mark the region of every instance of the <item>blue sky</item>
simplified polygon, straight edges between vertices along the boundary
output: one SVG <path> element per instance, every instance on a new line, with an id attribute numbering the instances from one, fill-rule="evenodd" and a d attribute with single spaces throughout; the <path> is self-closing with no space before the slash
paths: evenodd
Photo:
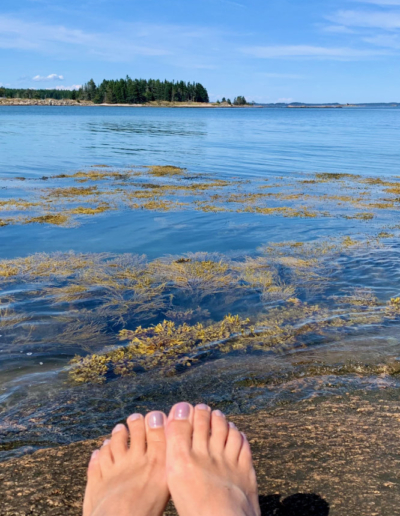
<path id="1" fill-rule="evenodd" d="M 400 101 L 400 0 L 131 0 L 1 0 L 0 15 L 0 83 L 14 87 L 68 87 L 81 84 L 92 78 L 99 83 L 103 78 L 138 77 L 200 81 L 206 86 L 212 99 L 245 95 L 247 99 L 262 102 L 293 101 L 316 102 L 382 102 Z"/>

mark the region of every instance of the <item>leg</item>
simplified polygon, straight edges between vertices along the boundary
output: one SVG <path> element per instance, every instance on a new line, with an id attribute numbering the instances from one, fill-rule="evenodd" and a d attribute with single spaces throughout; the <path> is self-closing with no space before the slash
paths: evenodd
<path id="1" fill-rule="evenodd" d="M 166 482 L 165 467 L 166 444 L 165 435 L 165 428 L 166 416 L 160 412 L 153 412 L 144 417 L 139 414 L 134 414 L 127 419 L 129 433 L 125 425 L 118 425 L 114 428 L 111 439 L 106 441 L 100 450 L 96 450 L 93 454 L 88 467 L 88 481 L 86 489 L 83 511 L 83 516 L 161 516 L 169 499 L 169 494 Z"/>
<path id="2" fill-rule="evenodd" d="M 186 403 L 179 403 L 172 408 L 167 422 L 167 482 L 175 505 L 180 516 L 260 516 L 258 500 L 256 476 L 254 471 L 249 443 L 233 424 L 228 424 L 224 415 L 219 411 L 212 412 L 206 405 L 199 405 L 194 408 Z"/>

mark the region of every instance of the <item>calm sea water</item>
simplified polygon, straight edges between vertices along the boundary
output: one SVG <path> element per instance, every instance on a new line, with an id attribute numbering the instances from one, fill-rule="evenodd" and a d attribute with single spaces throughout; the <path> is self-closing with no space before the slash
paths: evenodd
<path id="1" fill-rule="evenodd" d="M 186 168 L 193 174 L 248 180 L 302 179 L 316 173 L 340 173 L 394 180 L 400 176 L 400 109 L 180 109 L 76 107 L 0 107 L 0 200 L 19 195 L 43 176 L 70 174 L 101 164 L 117 168 L 150 165 L 171 165 Z M 100 385 L 72 386 L 65 377 L 64 369 L 77 349 L 59 345 L 55 337 L 52 349 L 13 339 L 17 332 L 2 332 L 0 323 L 0 372 L 1 432 L 4 438 L 3 457 L 106 432 L 130 411 L 166 407 L 178 398 L 185 397 L 193 401 L 202 399 L 231 411 L 245 411 L 298 400 L 308 396 L 341 392 L 358 388 L 385 388 L 397 384 L 396 376 L 347 372 L 342 374 L 301 372 L 299 363 L 318 364 L 333 368 L 349 362 L 376 364 L 388 357 L 395 361 L 400 353 L 399 327 L 394 324 L 369 324 L 362 334 L 356 331 L 341 339 L 324 337 L 308 346 L 278 354 L 227 354 L 177 377 L 163 378 L 154 370 L 135 380 L 127 378 Z M 232 256 L 253 255 L 261 245 L 292 240 L 307 242 L 347 235 L 370 234 L 400 223 L 394 214 L 388 214 L 385 224 L 378 227 L 358 219 L 261 217 L 248 213 L 210 213 L 185 210 L 180 212 L 115 211 L 70 228 L 37 224 L 0 226 L 0 260 L 24 257 L 43 252 L 122 253 L 144 254 L 151 260 L 171 254 L 180 255 L 190 252 L 216 252 Z M 400 294 L 399 248 L 397 234 L 393 233 L 385 246 L 354 256 L 342 256 L 341 272 L 330 295 L 342 294 L 350 285 L 371 290 L 383 303 Z M 39 301 L 26 309 L 35 314 L 35 325 L 42 325 L 48 314 Z M 0 286 L 0 300 L 10 294 L 7 285 Z M 14 287 L 12 294 L 23 296 L 25 287 Z M 251 384 L 251 378 L 263 376 L 264 381 Z M 25 177 L 25 182 L 14 182 L 15 177 Z"/>

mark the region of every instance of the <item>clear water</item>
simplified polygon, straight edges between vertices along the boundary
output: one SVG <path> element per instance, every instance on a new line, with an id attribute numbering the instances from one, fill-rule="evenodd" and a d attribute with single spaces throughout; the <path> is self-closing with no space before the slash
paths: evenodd
<path id="1" fill-rule="evenodd" d="M 187 168 L 190 173 L 223 179 L 234 178 L 253 181 L 296 181 L 321 173 L 355 174 L 395 182 L 400 175 L 400 111 L 396 109 L 231 109 L 181 109 L 76 107 L 0 107 L 0 200 L 28 194 L 31 188 L 42 188 L 40 177 L 74 173 L 97 164 L 104 164 L 119 169 L 148 165 L 171 165 Z M 378 323 L 369 321 L 339 336 L 321 334 L 279 353 L 259 351 L 218 355 L 181 374 L 167 378 L 156 369 L 135 377 L 118 378 L 100 385 L 74 385 L 67 379 L 66 366 L 75 353 L 84 354 L 85 344 L 57 344 L 53 321 L 75 308 L 87 308 L 96 298 L 72 307 L 49 307 L 44 295 L 31 298 L 38 285 L 25 281 L 11 285 L 0 281 L 0 301 L 12 293 L 16 306 L 30 314 L 36 331 L 41 328 L 40 338 L 19 338 L 19 330 L 26 330 L 26 321 L 0 332 L 0 433 L 4 445 L 0 456 L 4 458 L 41 447 L 102 434 L 132 411 L 160 407 L 165 409 L 179 397 L 195 402 L 203 400 L 232 412 L 247 411 L 299 400 L 309 396 L 342 392 L 358 388 L 387 388 L 398 385 L 397 376 L 373 368 L 378 364 L 396 361 L 400 355 L 399 325 L 397 317 Z M 257 255 L 259 247 L 267 244 L 291 241 L 310 242 L 389 231 L 391 236 L 375 248 L 350 253 L 342 252 L 329 274 L 334 280 L 312 302 L 350 293 L 352 287 L 367 289 L 384 304 L 400 294 L 399 243 L 397 226 L 400 221 L 396 210 L 386 211 L 371 222 L 340 216 L 308 218 L 272 216 L 232 212 L 208 213 L 191 209 L 164 212 L 121 209 L 87 219 L 78 227 L 62 227 L 40 224 L 19 224 L 0 227 L 0 260 L 25 257 L 38 253 L 70 252 L 80 253 L 145 254 L 150 261 L 164 256 L 199 252 L 218 253 L 236 259 Z M 251 301 L 244 296 L 234 307 L 245 315 L 251 315 Z M 348 363 L 366 364 L 364 371 L 339 370 Z M 115 334 L 121 327 L 114 328 L 106 319 L 108 334 Z M 217 321 L 219 312 L 211 303 L 209 308 Z M 101 352 L 105 345 L 101 343 L 90 352 Z M 328 184 L 329 193 L 335 193 L 336 184 Z M 128 326 L 140 324 L 140 319 L 131 319 Z M 24 177 L 25 181 L 15 181 L 15 177 Z"/>

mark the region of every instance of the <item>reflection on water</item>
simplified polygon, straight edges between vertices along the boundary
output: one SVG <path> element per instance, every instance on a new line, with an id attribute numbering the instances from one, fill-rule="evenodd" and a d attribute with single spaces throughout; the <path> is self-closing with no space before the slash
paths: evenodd
<path id="1" fill-rule="evenodd" d="M 312 396 L 347 392 L 352 389 L 379 389 L 398 386 L 400 367 L 399 331 L 400 311 L 399 226 L 398 113 L 394 110 L 193 110 L 93 108 L 0 108 L 0 220 L 0 284 L 1 458 L 40 447 L 103 434 L 130 412 L 168 407 L 178 398 L 207 402 L 231 412 L 243 412 L 293 402 Z M 135 169 L 135 165 L 179 165 L 188 171 L 157 169 Z"/>

